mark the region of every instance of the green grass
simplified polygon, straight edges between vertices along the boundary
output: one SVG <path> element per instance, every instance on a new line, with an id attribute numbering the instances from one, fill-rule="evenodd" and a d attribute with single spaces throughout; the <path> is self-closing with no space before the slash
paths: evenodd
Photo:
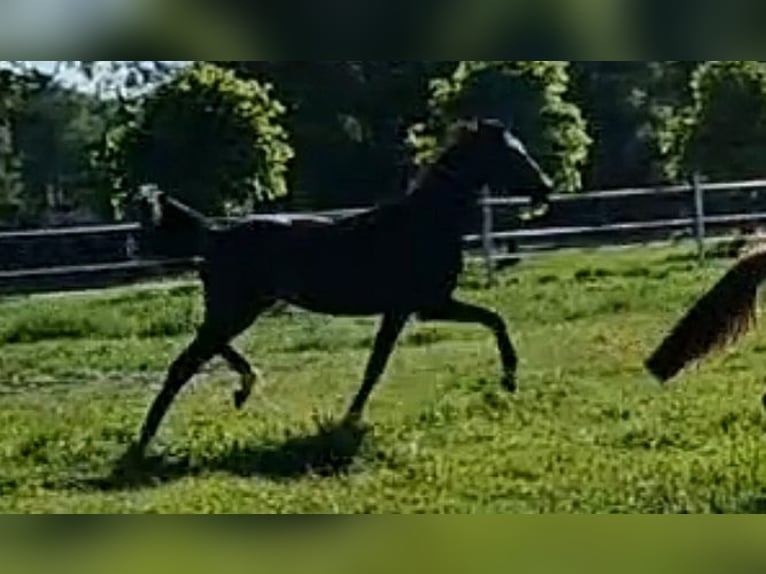
<path id="1" fill-rule="evenodd" d="M 175 404 L 145 465 L 122 467 L 117 462 L 137 430 L 171 360 L 189 340 L 201 311 L 197 286 L 173 284 L 60 296 L 7 299 L 0 303 L 0 511 L 13 512 L 757 512 L 766 507 L 766 468 L 762 444 L 764 421 L 760 403 L 766 366 L 766 346 L 756 334 L 663 389 L 642 370 L 643 360 L 693 300 L 712 284 L 732 261 L 718 258 L 701 270 L 683 251 L 666 249 L 556 255 L 531 261 L 503 273 L 495 289 L 479 289 L 479 274 L 467 273 L 460 294 L 463 299 L 492 306 L 507 318 L 521 359 L 518 395 L 508 396 L 498 387 L 499 365 L 491 336 L 479 327 L 411 324 L 371 402 L 364 431 L 338 430 L 332 423 L 356 391 L 376 326 L 373 320 L 327 318 L 290 310 L 273 311 L 237 343 L 264 372 L 268 383 L 241 413 L 232 409 L 231 394 L 238 380 L 216 360 Z"/>

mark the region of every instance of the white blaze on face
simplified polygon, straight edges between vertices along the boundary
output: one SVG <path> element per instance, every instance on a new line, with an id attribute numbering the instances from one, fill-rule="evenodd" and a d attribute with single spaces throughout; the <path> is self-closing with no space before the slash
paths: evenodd
<path id="1" fill-rule="evenodd" d="M 554 184 L 551 178 L 543 172 L 536 160 L 530 156 L 523 143 L 510 132 L 506 130 L 504 133 L 504 139 L 507 146 L 511 149 L 522 155 L 536 170 L 539 174 L 543 184 L 550 189 L 553 189 Z"/>
<path id="2" fill-rule="evenodd" d="M 504 140 L 509 149 L 513 150 L 524 158 L 528 162 L 542 175 L 542 173 L 537 163 L 529 154 L 524 144 L 509 131 L 507 129 L 504 133 Z"/>
<path id="3" fill-rule="evenodd" d="M 511 149 L 519 153 L 524 156 L 528 156 L 527 152 L 525 148 L 521 142 L 509 131 L 505 130 L 504 133 L 504 138 L 505 142 L 509 149 Z"/>

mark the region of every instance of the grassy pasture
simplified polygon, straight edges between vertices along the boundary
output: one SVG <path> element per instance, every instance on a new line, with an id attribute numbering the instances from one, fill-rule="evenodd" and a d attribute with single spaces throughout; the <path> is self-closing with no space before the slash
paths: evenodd
<path id="1" fill-rule="evenodd" d="M 498 387 L 499 365 L 492 337 L 479 327 L 411 324 L 397 349 L 385 377 L 373 397 L 363 433 L 333 429 L 332 417 L 341 414 L 358 385 L 375 330 L 374 320 L 326 318 L 284 308 L 265 317 L 237 343 L 266 375 L 266 385 L 241 413 L 232 409 L 231 394 L 238 380 L 216 360 L 176 402 L 145 465 L 119 469 L 114 466 L 140 424 L 170 362 L 190 338 L 201 311 L 196 283 L 171 283 L 89 293 L 0 300 L 0 512 L 495 512 L 757 512 L 766 507 L 766 468 L 763 447 L 764 417 L 760 405 L 766 361 L 766 339 L 756 334 L 663 389 L 642 370 L 642 361 L 689 304 L 715 281 L 732 260 L 716 259 L 700 270 L 692 256 L 679 249 L 633 250 L 617 253 L 566 253 L 533 260 L 501 273 L 497 287 L 481 290 L 477 273 L 465 275 L 460 297 L 494 307 L 508 320 L 521 360 L 518 395 L 508 396 Z"/>

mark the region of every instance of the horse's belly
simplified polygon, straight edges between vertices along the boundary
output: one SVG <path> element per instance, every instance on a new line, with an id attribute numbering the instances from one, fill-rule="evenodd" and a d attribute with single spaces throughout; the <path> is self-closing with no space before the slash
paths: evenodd
<path id="1" fill-rule="evenodd" d="M 460 249 L 401 240 L 379 241 L 363 240 L 350 234 L 346 237 L 323 236 L 318 234 L 281 244 L 279 249 L 263 259 L 270 263 L 261 267 L 269 276 L 268 282 L 274 296 L 315 312 L 334 314 L 379 314 L 394 310 L 417 309 L 449 295 L 455 286 L 462 262 Z"/>
<path id="2" fill-rule="evenodd" d="M 377 314 L 395 311 L 414 311 L 449 296 L 456 286 L 457 273 L 444 270 L 439 273 L 422 273 L 423 270 L 406 264 L 395 266 L 383 266 L 377 267 L 365 265 L 352 268 L 305 271 L 284 284 L 279 297 L 314 312 L 333 314 L 366 315 Z"/>
<path id="3" fill-rule="evenodd" d="M 280 281 L 279 296 L 293 304 L 314 312 L 332 314 L 377 314 L 389 307 L 391 302 L 391 287 L 381 276 L 366 274 L 363 269 L 347 269 L 343 272 L 334 269 L 312 270 L 304 269 L 286 281 Z"/>

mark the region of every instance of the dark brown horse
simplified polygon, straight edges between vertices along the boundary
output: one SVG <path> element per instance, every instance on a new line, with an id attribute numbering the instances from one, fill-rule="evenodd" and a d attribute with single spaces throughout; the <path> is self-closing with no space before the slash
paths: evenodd
<path id="1" fill-rule="evenodd" d="M 319 217 L 258 217 L 226 228 L 216 228 L 208 219 L 160 192 L 143 196 L 142 210 L 152 215 L 145 239 L 157 254 L 198 255 L 203 258 L 201 273 L 205 295 L 205 317 L 194 340 L 172 364 L 163 388 L 150 409 L 135 451 L 143 454 L 176 395 L 206 361 L 219 354 L 242 378 L 242 387 L 235 395 L 236 407 L 242 407 L 257 379 L 249 362 L 230 345 L 231 340 L 249 327 L 262 312 L 281 300 L 317 313 L 353 316 L 383 316 L 360 390 L 348 410 L 347 420 L 358 420 L 405 324 L 414 315 L 425 321 L 450 321 L 481 324 L 490 329 L 496 337 L 504 372 L 503 385 L 514 391 L 517 358 L 502 318 L 494 312 L 452 298 L 463 264 L 462 237 L 477 202 L 478 193 L 485 185 L 530 197 L 534 205 L 545 205 L 553 184 L 522 144 L 498 121 L 488 120 L 463 123 L 454 141 L 401 200 L 335 221 Z"/>

